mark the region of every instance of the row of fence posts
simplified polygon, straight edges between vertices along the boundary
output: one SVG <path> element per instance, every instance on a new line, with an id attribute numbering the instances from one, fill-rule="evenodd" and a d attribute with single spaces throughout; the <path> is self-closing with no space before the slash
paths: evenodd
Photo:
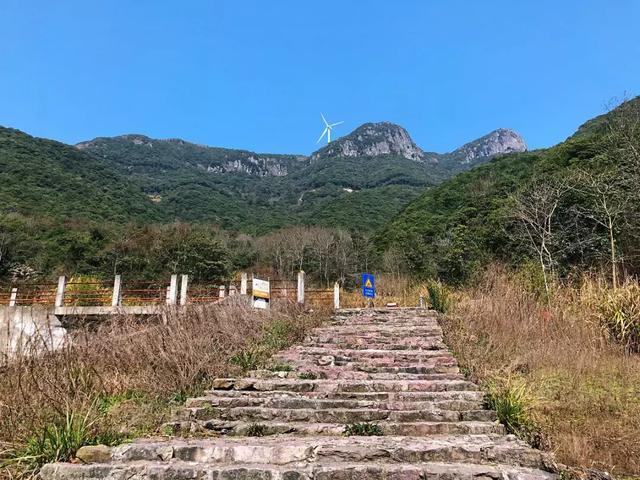
<path id="1" fill-rule="evenodd" d="M 166 304 L 183 306 L 188 304 L 188 296 L 189 276 L 184 274 L 180 276 L 180 289 L 178 297 L 178 274 L 172 274 L 166 294 Z M 122 300 L 122 279 L 121 275 L 115 275 L 110 306 L 115 307 L 121 306 Z M 66 276 L 59 276 L 54 303 L 54 307 L 63 307 L 67 282 Z M 305 271 L 299 271 L 297 277 L 297 303 L 301 304 L 305 304 Z M 244 271 L 241 275 L 240 286 L 240 295 L 247 295 L 248 291 L 248 275 Z M 334 308 L 340 309 L 340 288 L 338 283 L 336 282 L 333 289 L 333 300 Z M 17 306 L 18 289 L 15 287 L 10 290 L 9 306 Z M 227 294 L 225 286 L 222 284 L 219 288 L 218 298 L 225 298 Z M 235 285 L 229 285 L 228 296 L 233 296 L 237 294 L 237 290 Z"/>

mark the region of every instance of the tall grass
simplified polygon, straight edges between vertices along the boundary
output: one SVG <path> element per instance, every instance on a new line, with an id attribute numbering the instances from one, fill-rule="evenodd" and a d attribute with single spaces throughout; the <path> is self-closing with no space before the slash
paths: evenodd
<path id="1" fill-rule="evenodd" d="M 531 291 L 517 276 L 500 267 L 492 267 L 477 285 L 456 295 L 456 303 L 443 321 L 446 340 L 456 353 L 463 368 L 475 379 L 486 385 L 494 397 L 492 401 L 507 428 L 517 433 L 527 432 L 532 421 L 535 427 L 531 441 L 552 448 L 560 461 L 572 465 L 598 468 L 612 472 L 640 474 L 640 457 L 637 452 L 640 435 L 640 355 L 631 352 L 629 329 L 625 327 L 625 337 L 613 333 L 622 330 L 618 323 L 635 317 L 637 305 L 637 285 L 628 285 L 614 292 L 596 278 L 585 278 L 571 285 L 555 285 L 549 300 Z"/>
<path id="2" fill-rule="evenodd" d="M 321 320 L 321 316 L 306 314 L 294 306 L 260 312 L 240 304 L 228 306 L 193 306 L 184 311 L 169 310 L 160 318 L 141 320 L 125 317 L 117 318 L 73 332 L 72 340 L 55 352 L 24 352 L 0 371 L 0 464 L 11 464 L 7 468 L 16 469 L 16 458 L 21 465 L 31 467 L 45 461 L 70 458 L 81 444 L 117 441 L 122 438 L 155 432 L 168 417 L 172 403 L 184 401 L 187 396 L 200 394 L 212 378 L 236 374 L 248 364 L 234 364 L 231 360 L 256 347 L 267 353 L 288 346 Z"/>

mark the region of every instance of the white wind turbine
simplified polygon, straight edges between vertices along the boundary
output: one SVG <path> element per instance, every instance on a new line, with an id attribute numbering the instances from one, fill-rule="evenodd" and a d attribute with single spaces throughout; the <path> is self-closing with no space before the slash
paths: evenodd
<path id="1" fill-rule="evenodd" d="M 328 123 L 323 114 L 321 113 L 321 117 L 325 125 L 325 128 L 316 143 L 319 143 L 325 135 L 326 133 L 327 137 L 327 143 L 330 143 L 331 139 L 331 132 L 333 127 L 343 123 L 345 122 L 341 121 L 332 124 Z"/>

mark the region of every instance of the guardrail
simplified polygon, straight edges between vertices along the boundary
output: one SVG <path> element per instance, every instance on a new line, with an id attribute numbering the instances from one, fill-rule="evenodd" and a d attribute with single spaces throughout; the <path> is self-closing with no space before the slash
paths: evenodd
<path id="1" fill-rule="evenodd" d="M 116 275 L 113 281 L 89 281 L 68 279 L 64 276 L 60 276 L 57 283 L 38 283 L 0 286 L 0 305 L 13 306 L 27 306 L 32 305 L 53 306 L 61 312 L 78 307 L 91 307 L 97 312 L 108 312 L 106 308 L 131 307 L 217 303 L 228 297 L 239 295 L 251 295 L 251 283 L 247 274 L 242 272 L 239 284 L 190 284 L 189 275 L 172 275 L 168 281 L 124 281 L 120 275 Z M 340 289 L 337 283 L 333 289 L 305 288 L 305 272 L 299 272 L 297 281 L 279 280 L 270 280 L 271 299 L 278 300 L 339 308 Z"/>

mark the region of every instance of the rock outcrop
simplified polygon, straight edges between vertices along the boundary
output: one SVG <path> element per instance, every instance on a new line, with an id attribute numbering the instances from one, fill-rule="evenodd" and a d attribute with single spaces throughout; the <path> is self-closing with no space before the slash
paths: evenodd
<path id="1" fill-rule="evenodd" d="M 482 390 L 462 376 L 455 359 L 445 345 L 435 313 L 412 310 L 360 311 L 339 313 L 331 324 L 315 330 L 303 344 L 277 354 L 272 370 L 251 371 L 248 378 L 223 378 L 212 381 L 212 389 L 202 397 L 190 399 L 166 428 L 178 437 L 142 440 L 112 448 L 107 459 L 101 454 L 90 464 L 47 464 L 41 471 L 42 480 L 141 479 L 181 479 L 360 480 L 487 479 L 530 480 L 559 478 L 552 471 L 552 459 L 505 432 L 493 411 L 485 409 Z"/>
<path id="2" fill-rule="evenodd" d="M 426 154 L 414 142 L 406 130 L 398 125 L 388 122 L 366 123 L 345 137 L 339 138 L 311 155 L 311 161 L 316 161 L 323 158 L 339 156 L 344 157 L 369 157 L 385 155 L 395 155 L 419 162 L 423 162 Z"/>
<path id="3" fill-rule="evenodd" d="M 498 129 L 474 141 L 468 143 L 448 154 L 452 160 L 462 165 L 474 164 L 478 159 L 483 159 L 490 158 L 499 154 L 503 154 L 526 151 L 527 147 L 522 137 L 514 131 L 509 129 Z"/>

